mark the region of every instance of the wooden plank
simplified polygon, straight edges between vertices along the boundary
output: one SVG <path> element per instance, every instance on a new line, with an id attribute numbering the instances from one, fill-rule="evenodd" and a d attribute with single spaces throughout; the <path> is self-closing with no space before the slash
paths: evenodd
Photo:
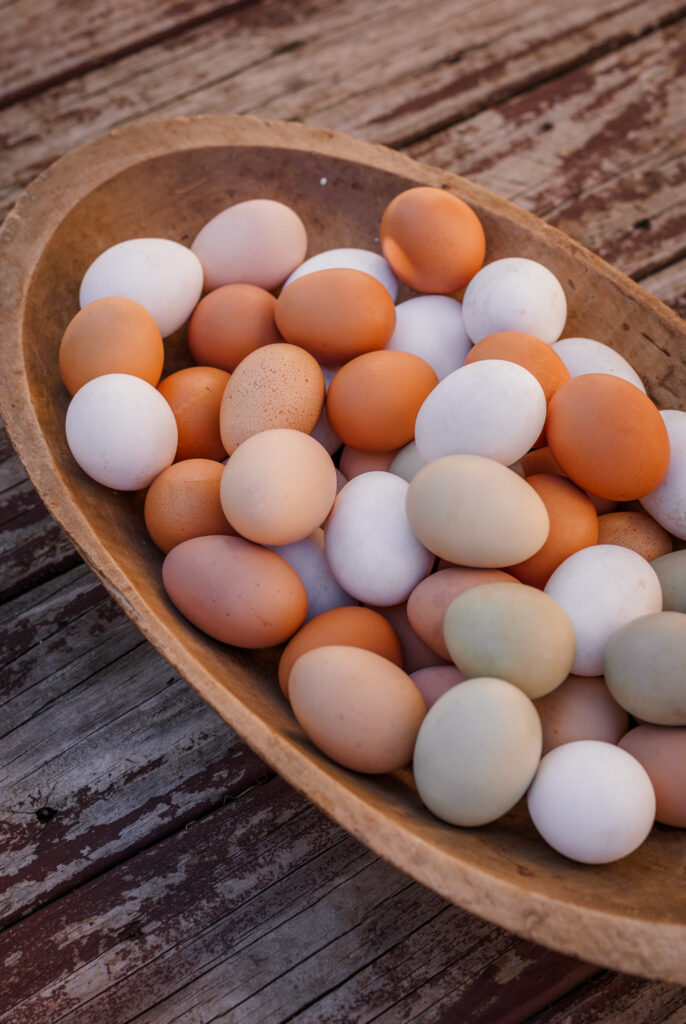
<path id="1" fill-rule="evenodd" d="M 533 1016 L 527 1024 L 615 1024 L 686 1024 L 685 990 L 683 986 L 658 982 L 645 982 L 638 978 L 608 972 L 582 986 L 551 1008 Z"/>
<path id="2" fill-rule="evenodd" d="M 686 318 L 686 257 L 670 264 L 661 270 L 647 276 L 639 278 L 640 282 L 645 288 L 672 308 L 682 317 Z"/>

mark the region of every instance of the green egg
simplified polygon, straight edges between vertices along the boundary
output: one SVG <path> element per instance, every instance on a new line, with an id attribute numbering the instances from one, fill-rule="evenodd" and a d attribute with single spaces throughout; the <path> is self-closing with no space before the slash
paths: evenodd
<path id="1" fill-rule="evenodd" d="M 671 552 L 652 560 L 651 564 L 658 576 L 663 594 L 663 610 L 686 613 L 686 549 Z"/>
<path id="2" fill-rule="evenodd" d="M 608 688 L 616 702 L 637 718 L 655 725 L 686 726 L 686 614 L 672 611 L 664 611 L 642 616 L 633 620 L 615 633 L 607 646 L 605 656 L 605 677 Z"/>

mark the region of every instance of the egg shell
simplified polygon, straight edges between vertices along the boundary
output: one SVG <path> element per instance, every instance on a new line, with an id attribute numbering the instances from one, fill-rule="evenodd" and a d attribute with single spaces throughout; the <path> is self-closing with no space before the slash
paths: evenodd
<path id="1" fill-rule="evenodd" d="M 673 543 L 670 534 L 647 514 L 632 510 L 624 510 L 617 512 L 607 513 L 599 517 L 598 523 L 599 529 L 598 544 L 615 544 L 625 546 L 635 551 L 649 561 L 672 551 Z"/>
<path id="2" fill-rule="evenodd" d="M 340 453 L 339 467 L 348 480 L 363 473 L 373 471 L 388 471 L 397 453 L 397 450 L 382 452 L 367 452 L 345 445 Z"/>
<path id="3" fill-rule="evenodd" d="M 550 474 L 564 477 L 565 474 L 557 463 L 549 447 L 543 446 L 527 453 L 519 460 L 526 478 L 539 474 Z"/>
<path id="4" fill-rule="evenodd" d="M 463 299 L 463 318 L 468 335 L 475 344 L 489 335 L 503 331 L 516 331 L 533 335 L 549 345 L 559 339 L 566 321 L 567 305 L 564 290 L 550 270 L 538 262 L 523 257 L 508 257 L 491 262 L 483 267 L 468 284 Z"/>
<path id="5" fill-rule="evenodd" d="M 586 677 L 570 675 L 555 690 L 533 701 L 541 719 L 543 735 L 543 754 L 564 743 L 580 740 L 596 740 L 617 744 L 629 727 L 628 713 L 618 705 L 610 693 L 602 677 Z"/>
<path id="6" fill-rule="evenodd" d="M 263 431 L 248 438 L 234 451 L 224 469 L 220 489 L 222 507 L 227 519 L 237 532 L 253 542 L 269 545 L 291 544 L 308 536 L 322 523 L 329 513 L 336 496 L 337 485 L 335 469 L 331 458 L 324 448 L 309 435 L 296 430 L 275 429 Z"/>
<path id="7" fill-rule="evenodd" d="M 354 269 L 373 276 L 385 287 L 394 303 L 397 298 L 399 288 L 398 281 L 385 258 L 376 252 L 358 248 L 337 248 L 318 253 L 301 263 L 289 276 L 282 286 L 282 290 L 289 286 L 294 280 L 313 272 L 325 269 Z"/>
<path id="8" fill-rule="evenodd" d="M 538 380 L 548 403 L 555 392 L 570 376 L 566 366 L 552 347 L 533 335 L 515 331 L 502 331 L 487 336 L 474 345 L 466 356 L 465 363 L 469 364 L 486 359 L 499 359 L 513 362 L 527 369 Z"/>
<path id="9" fill-rule="evenodd" d="M 449 662 L 437 655 L 426 646 L 410 625 L 407 613 L 407 601 L 394 606 L 378 606 L 373 609 L 385 618 L 393 628 L 399 638 L 403 653 L 403 667 L 409 674 L 423 668 L 449 664 Z"/>
<path id="10" fill-rule="evenodd" d="M 515 686 L 496 678 L 469 679 L 450 689 L 430 708 L 420 728 L 415 748 L 413 766 L 415 780 L 420 798 L 432 813 L 451 824 L 470 827 L 482 825 L 496 820 L 512 808 L 525 793 L 538 765 L 541 751 L 541 729 L 539 717 L 530 699 Z"/>
<path id="11" fill-rule="evenodd" d="M 512 575 L 528 585 L 543 588 L 556 568 L 574 552 L 599 542 L 599 520 L 592 503 L 586 494 L 568 480 L 560 476 L 542 473 L 526 477 L 527 483 L 538 493 L 546 508 L 550 522 L 550 531 L 542 547 L 527 560 L 510 567 Z"/>
<path id="12" fill-rule="evenodd" d="M 663 611 L 676 611 L 686 613 L 686 550 L 678 550 L 654 559 L 651 564 L 659 579 L 663 595 Z"/>
<path id="13" fill-rule="evenodd" d="M 138 377 L 125 374 L 108 374 L 87 381 L 72 398 L 67 410 L 65 427 L 68 446 L 75 460 L 88 476 L 100 483 L 116 490 L 131 491 L 147 487 L 161 471 L 171 464 L 176 452 L 178 432 L 173 413 L 161 394 L 150 384 Z"/>
<path id="14" fill-rule="evenodd" d="M 563 360 L 571 378 L 590 373 L 602 373 L 615 375 L 633 384 L 645 393 L 645 387 L 639 375 L 622 355 L 610 346 L 593 339 L 582 337 L 561 338 L 553 344 L 553 350 Z"/>
<path id="15" fill-rule="evenodd" d="M 259 348 L 244 358 L 233 373 L 224 393 L 220 409 L 220 432 L 224 449 L 231 455 L 242 441 L 261 431 L 278 428 L 294 429 L 309 434 L 315 427 L 322 411 L 325 394 L 324 378 L 316 360 L 305 350 L 286 343 L 279 343 Z"/>
<path id="16" fill-rule="evenodd" d="M 269 291 L 281 285 L 292 271 L 304 260 L 307 248 L 307 234 L 305 226 L 296 211 L 283 203 L 267 198 L 257 198 L 235 204 L 218 213 L 201 228 L 190 247 L 203 266 L 205 290 L 209 291 L 224 285 L 239 283 L 251 284 Z"/>
<path id="17" fill-rule="evenodd" d="M 285 647 L 279 663 L 278 676 L 282 692 L 288 698 L 290 672 L 297 659 L 307 651 L 324 646 L 354 646 L 372 651 L 401 668 L 403 664 L 402 649 L 395 630 L 383 616 L 373 610 L 354 605 L 326 610 L 306 622 Z"/>
<path id="18" fill-rule="evenodd" d="M 311 436 L 321 444 L 332 456 L 340 450 L 343 444 L 341 440 L 331 426 L 326 413 L 326 407 L 324 406 L 317 422 L 311 432 Z"/>
<path id="19" fill-rule="evenodd" d="M 357 270 L 333 268 L 314 272 L 298 279 L 281 292 L 277 301 L 275 312 L 277 328 L 286 340 L 307 350 L 319 361 L 326 364 L 342 363 L 366 352 L 383 348 L 391 337 L 395 324 L 395 306 L 387 290 L 375 277 Z"/>
<path id="20" fill-rule="evenodd" d="M 352 770 L 373 774 L 395 771 L 409 763 L 420 724 L 426 712 L 424 701 L 410 677 L 396 665 L 372 651 L 356 647 L 330 645 L 310 650 L 299 657 L 290 671 L 289 694 L 294 714 L 310 740 L 334 761 Z"/>
<path id="21" fill-rule="evenodd" d="M 642 391 L 621 378 L 607 374 L 587 374 L 571 379 L 560 387 L 550 401 L 546 423 L 546 436 L 553 455 L 567 476 L 579 486 L 603 498 L 622 501 L 643 497 L 655 489 L 667 473 L 670 457 L 670 444 L 667 430 L 656 406 Z"/>
<path id="22" fill-rule="evenodd" d="M 230 284 L 218 288 L 206 295 L 197 305 L 191 317 L 188 328 L 188 343 L 191 356 L 197 364 L 217 367 L 232 373 L 240 361 L 251 352 L 264 345 L 278 343 L 283 340 L 276 327 L 274 316 L 276 300 L 272 294 L 264 289 L 251 284 Z"/>
<path id="23" fill-rule="evenodd" d="M 235 532 L 227 521 L 222 509 L 220 499 L 220 486 L 223 470 L 222 464 L 214 460 L 200 459 L 190 459 L 171 465 L 157 476 L 145 494 L 144 515 L 147 530 L 155 544 L 166 553 L 178 544 L 197 536 L 226 534 L 231 536 Z"/>
<path id="24" fill-rule="evenodd" d="M 224 392 L 231 376 L 226 371 L 210 366 L 191 366 L 178 371 L 167 377 L 158 385 L 158 389 L 171 408 L 177 424 L 178 438 L 176 461 L 199 458 L 221 461 L 227 456 L 220 435 L 219 412 Z"/>
<path id="25" fill-rule="evenodd" d="M 118 243 L 102 252 L 87 269 L 80 286 L 79 303 L 81 308 L 98 299 L 109 296 L 123 296 L 140 303 L 153 317 L 164 339 L 183 325 L 190 316 L 201 295 L 203 280 L 202 266 L 196 256 L 185 246 L 170 239 L 150 238 L 135 238 Z"/>
<path id="26" fill-rule="evenodd" d="M 361 475 L 348 482 L 338 495 L 325 530 L 325 545 L 327 557 L 333 573 L 343 589 L 362 602 L 374 605 L 394 605 L 405 601 L 416 584 L 431 571 L 433 556 L 417 539 L 408 522 L 405 506 L 408 484 L 397 476 L 386 472 L 372 471 Z"/>
<path id="27" fill-rule="evenodd" d="M 575 655 L 575 635 L 572 623 L 563 609 L 550 597 L 538 589 L 514 582 L 491 582 L 469 588 L 451 602 L 444 616 L 444 638 L 452 660 L 467 677 L 486 676 L 503 679 L 518 687 L 532 699 L 540 697 L 556 688 L 569 674 Z"/>
<path id="28" fill-rule="evenodd" d="M 270 647 L 284 642 L 303 624 L 307 609 L 307 598 L 305 588 L 296 572 L 275 553 L 239 537 L 229 536 L 205 536 L 191 539 L 176 546 L 167 554 L 162 567 L 163 584 L 170 599 L 183 616 L 199 629 L 213 638 L 238 647 L 253 649 Z"/>
<path id="29" fill-rule="evenodd" d="M 464 681 L 464 676 L 454 665 L 437 665 L 419 669 L 411 673 L 411 677 L 422 695 L 426 705 L 427 709 L 431 708 L 442 695 L 454 686 Z"/>
<path id="30" fill-rule="evenodd" d="M 497 569 L 485 569 L 461 567 L 445 568 L 428 576 L 417 585 L 409 596 L 407 604 L 407 613 L 409 621 L 417 635 L 428 647 L 446 661 L 452 660 L 443 635 L 443 624 L 446 611 L 454 599 L 469 588 L 488 582 L 517 582 L 512 575 Z"/>
<path id="31" fill-rule="evenodd" d="M 663 824 L 686 829 L 686 787 L 683 782 L 686 777 L 686 728 L 670 728 L 645 724 L 637 727 L 626 733 L 619 743 L 620 747 L 638 760 L 649 776 L 656 794 L 656 820 Z"/>
<path id="32" fill-rule="evenodd" d="M 336 374 L 329 387 L 326 401 L 327 415 L 334 430 L 344 443 L 359 450 L 384 453 L 397 450 L 414 439 L 415 423 L 420 406 L 438 383 L 438 378 L 427 362 L 417 356 L 404 352 L 384 350 L 362 354 L 347 363 Z"/>
<path id="33" fill-rule="evenodd" d="M 533 823 L 546 842 L 563 855 L 580 863 L 597 864 L 610 863 L 630 854 L 642 844 L 651 830 L 655 815 L 655 794 L 648 774 L 636 759 L 616 745 L 592 740 L 580 740 L 559 746 L 544 756 L 528 794 L 528 807 Z"/>
<path id="34" fill-rule="evenodd" d="M 507 466 L 516 461 L 529 450 L 541 433 L 546 417 L 546 400 L 543 390 L 533 374 L 515 363 L 493 358 L 463 366 L 447 376 L 433 389 L 421 406 L 416 417 L 415 439 L 419 453 L 427 461 L 454 454 L 471 454 L 493 459 Z"/>
<path id="35" fill-rule="evenodd" d="M 666 726 L 686 726 L 686 614 L 672 611 L 659 611 L 635 619 L 616 631 L 607 644 L 604 662 L 604 672 L 607 685 L 615 700 L 633 716 L 647 723 Z"/>
<path id="36" fill-rule="evenodd" d="M 434 369 L 439 381 L 463 364 L 472 344 L 464 327 L 461 305 L 457 300 L 443 295 L 420 295 L 409 299 L 396 306 L 396 321 L 395 328 L 386 349 L 407 352 L 424 359 Z"/>
<path id="37" fill-rule="evenodd" d="M 624 547 L 613 545 L 595 545 L 575 552 L 557 568 L 546 584 L 545 592 L 560 604 L 570 617 L 574 626 L 577 644 L 575 660 L 570 672 L 585 676 L 603 675 L 605 652 L 608 642 L 615 632 L 632 620 L 661 610 L 662 595 L 658 577 L 648 562 L 636 553 Z"/>
<path id="38" fill-rule="evenodd" d="M 665 425 L 669 441 L 670 453 L 667 471 L 664 477 L 652 491 L 641 498 L 641 503 L 645 509 L 655 520 L 676 537 L 686 541 L 686 412 L 678 410 L 663 410 L 660 415 Z"/>
<path id="39" fill-rule="evenodd" d="M 407 514 L 414 533 L 422 544 L 441 558 L 458 565 L 487 568 L 502 568 L 524 560 L 539 550 L 548 535 L 549 521 L 545 506 L 538 494 L 513 471 L 493 460 L 473 455 L 451 455 L 431 462 L 418 472 L 409 485 L 407 496 Z"/>
<path id="40" fill-rule="evenodd" d="M 279 546 L 269 546 L 295 569 L 305 586 L 308 600 L 307 621 L 329 610 L 354 604 L 354 599 L 343 590 L 333 576 L 327 561 L 324 548 L 324 534 L 322 529 L 316 528 L 311 534 L 299 541 Z"/>
<path id="41" fill-rule="evenodd" d="M 385 257 L 400 280 L 419 292 L 447 294 L 465 286 L 483 264 L 486 246 L 484 231 L 476 214 L 463 200 L 443 189 L 421 186 L 408 189 L 395 196 L 384 210 L 380 226 L 380 243 Z"/>
<path id="42" fill-rule="evenodd" d="M 121 296 L 108 296 L 89 303 L 72 318 L 63 335 L 59 350 L 60 375 L 71 396 L 87 381 L 107 373 L 123 373 L 141 377 L 153 386 L 157 385 L 161 375 L 164 361 L 164 348 L 161 334 L 151 314 L 139 303 Z"/>

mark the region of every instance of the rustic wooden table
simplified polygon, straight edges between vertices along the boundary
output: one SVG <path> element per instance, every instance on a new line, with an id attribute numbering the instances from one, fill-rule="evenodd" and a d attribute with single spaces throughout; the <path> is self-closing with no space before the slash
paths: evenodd
<path id="1" fill-rule="evenodd" d="M 555 954 L 452 907 L 367 851 L 275 776 L 177 676 L 112 601 L 44 509 L 3 433 L 0 454 L 0 635 L 2 723 L 0 749 L 0 1023 L 233 1022 L 237 1024 L 463 1022 L 471 1023 L 686 1022 L 686 988 L 617 974 Z M 0 205 L 4 214 L 35 174 L 65 151 L 119 124 L 145 116 L 185 113 L 248 113 L 330 127 L 391 145 L 424 161 L 456 171 L 538 213 L 623 269 L 676 310 L 686 309 L 686 3 L 674 0 L 435 0 L 427 6 L 405 0 L 106 0 L 0 0 Z"/>

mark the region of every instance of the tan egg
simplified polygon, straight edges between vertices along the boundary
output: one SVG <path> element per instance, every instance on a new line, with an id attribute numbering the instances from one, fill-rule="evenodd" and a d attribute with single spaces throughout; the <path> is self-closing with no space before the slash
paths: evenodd
<path id="1" fill-rule="evenodd" d="M 239 537 L 229 536 L 205 536 L 191 539 L 176 546 L 167 554 L 162 567 L 163 584 L 170 599 L 183 616 L 199 629 L 217 640 L 239 647 L 253 649 L 269 647 L 282 643 L 295 633 L 304 620 L 307 609 L 306 591 L 296 572 L 277 554 Z"/>
<path id="2" fill-rule="evenodd" d="M 663 824 L 681 828 L 686 828 L 686 740 L 686 728 L 660 726 L 643 724 L 626 733 L 619 743 L 622 748 L 638 760 L 649 775 L 656 797 L 656 820 Z"/>
<path id="3" fill-rule="evenodd" d="M 318 647 L 335 645 L 360 647 L 374 652 L 402 668 L 402 650 L 395 630 L 385 618 L 370 609 L 357 606 L 347 606 L 326 611 L 307 622 L 294 636 L 284 650 L 279 663 L 278 674 L 280 686 L 285 696 L 289 696 L 289 679 L 291 670 L 296 660 L 307 651 Z"/>
<path id="4" fill-rule="evenodd" d="M 366 352 L 383 348 L 391 337 L 395 324 L 395 306 L 386 288 L 374 277 L 361 271 L 344 268 L 335 268 L 313 272 L 295 280 L 281 292 L 276 305 L 275 316 L 277 327 L 286 340 L 307 350 L 321 362 L 330 365 L 344 362 Z"/>
<path id="5" fill-rule="evenodd" d="M 166 553 L 178 544 L 195 537 L 211 535 L 232 535 L 234 531 L 227 521 L 220 504 L 220 484 L 224 467 L 220 462 L 204 459 L 190 459 L 172 465 L 157 476 L 148 490 L 145 498 L 144 513 L 146 527 L 154 543 Z"/>
<path id="6" fill-rule="evenodd" d="M 262 347 L 246 356 L 237 367 L 224 393 L 220 409 L 220 432 L 224 447 L 230 455 L 247 438 L 263 430 L 282 428 L 298 430 L 308 434 L 314 429 L 322 410 L 325 396 L 324 376 L 316 360 L 303 349 L 284 342 Z"/>
<path id="7" fill-rule="evenodd" d="M 158 389 L 172 409 L 177 425 L 179 437 L 175 461 L 195 458 L 221 460 L 227 456 L 220 435 L 219 412 L 224 392 L 231 377 L 226 371 L 210 366 L 195 366 L 180 370 L 166 378 L 158 385 Z"/>
<path id="8" fill-rule="evenodd" d="M 339 468 L 348 480 L 363 473 L 373 471 L 388 471 L 393 460 L 397 454 L 396 450 L 384 452 L 372 452 L 362 451 L 347 445 L 342 449 L 339 461 Z"/>
<path id="9" fill-rule="evenodd" d="M 629 727 L 629 718 L 625 710 L 619 706 L 610 693 L 602 677 L 584 677 L 570 674 L 561 685 L 546 695 L 533 701 L 540 716 L 543 734 L 543 754 L 565 743 L 580 740 L 596 740 L 617 744 Z"/>
<path id="10" fill-rule="evenodd" d="M 601 515 L 599 519 L 599 534 L 597 544 L 613 544 L 627 547 L 641 555 L 649 561 L 669 553 L 674 549 L 671 535 L 647 513 L 627 510 Z"/>
<path id="11" fill-rule="evenodd" d="M 417 415 L 424 401 L 438 383 L 438 376 L 425 360 L 406 352 L 392 350 L 364 353 L 347 363 L 338 371 L 330 385 L 326 402 L 327 414 L 332 427 L 345 444 L 360 450 L 371 452 L 393 452 L 413 440 Z"/>
<path id="12" fill-rule="evenodd" d="M 427 577 L 418 584 L 411 593 L 407 603 L 407 614 L 409 622 L 417 635 L 430 649 L 441 657 L 449 661 L 450 656 L 443 634 L 443 625 L 446 611 L 456 597 L 471 587 L 489 582 L 517 582 L 514 576 L 497 569 L 488 569 L 457 567 L 443 569 Z"/>
<path id="13" fill-rule="evenodd" d="M 192 359 L 200 365 L 215 366 L 232 373 L 242 359 L 258 347 L 283 341 L 275 325 L 274 314 L 276 300 L 270 292 L 251 284 L 230 284 L 216 289 L 208 294 L 200 301 L 191 317 L 188 328 L 188 342 Z"/>
<path id="14" fill-rule="evenodd" d="M 154 386 L 158 383 L 163 369 L 164 351 L 162 337 L 155 321 L 149 312 L 137 302 L 125 297 L 113 296 L 97 299 L 82 308 L 73 318 L 65 330 L 59 349 L 59 364 L 61 376 L 67 390 L 73 395 L 87 381 L 109 373 L 123 373 L 139 377 Z"/>
<path id="15" fill-rule="evenodd" d="M 334 761 L 352 770 L 373 774 L 389 772 L 403 767 L 410 762 L 418 730 L 426 712 L 424 700 L 410 677 L 399 667 L 374 652 L 351 646 L 324 646 L 305 652 L 291 668 L 289 688 L 291 704 L 296 718 L 311 741 Z"/>

